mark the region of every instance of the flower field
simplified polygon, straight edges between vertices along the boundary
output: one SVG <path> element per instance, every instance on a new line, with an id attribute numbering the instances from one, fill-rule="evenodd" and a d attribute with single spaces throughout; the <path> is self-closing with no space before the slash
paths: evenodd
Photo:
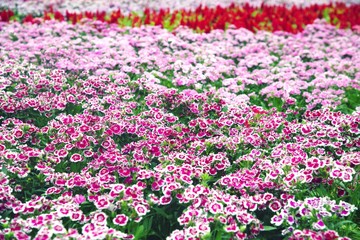
<path id="1" fill-rule="evenodd" d="M 165 1 L 111 1 L 111 7 L 98 1 L 13 1 L 3 0 L 0 15 L 0 239 L 177 239 L 215 239 L 310 239 L 329 240 L 360 239 L 360 26 L 360 5 L 350 1 L 335 2 L 319 1 L 319 5 L 308 4 L 304 1 L 275 1 L 269 3 L 238 1 L 233 3 L 223 0 L 213 6 L 214 1 L 195 1 L 182 6 L 162 5 Z"/>
<path id="2" fill-rule="evenodd" d="M 241 5 L 232 4 L 223 6 L 219 4 L 215 7 L 204 6 L 200 5 L 195 8 L 182 8 L 178 9 L 177 5 L 167 8 L 155 9 L 160 4 L 156 1 L 152 1 L 153 4 L 142 4 L 132 5 L 125 7 L 127 1 L 121 2 L 117 5 L 113 3 L 106 9 L 100 6 L 102 0 L 93 0 L 95 7 L 83 6 L 69 6 L 64 3 L 59 5 L 54 4 L 42 6 L 43 12 L 39 10 L 30 12 L 34 4 L 39 4 L 35 1 L 24 1 L 24 6 L 20 5 L 21 13 L 17 8 L 13 10 L 5 8 L 0 13 L 0 21 L 7 22 L 13 20 L 24 22 L 38 23 L 42 20 L 49 20 L 54 19 L 58 21 L 67 21 L 73 24 L 79 23 L 83 19 L 87 19 L 96 20 L 113 24 L 117 24 L 122 27 L 128 26 L 133 27 L 139 27 L 143 25 L 160 26 L 171 31 L 180 26 L 186 26 L 199 32 L 209 32 L 215 29 L 225 30 L 231 25 L 237 28 L 244 28 L 255 32 L 260 30 L 273 31 L 283 31 L 295 33 L 303 31 L 305 26 L 313 22 L 318 18 L 323 18 L 329 23 L 340 28 L 351 28 L 360 25 L 360 4 L 354 5 L 347 5 L 343 2 L 338 2 L 329 4 L 313 5 L 294 5 L 290 8 L 287 8 L 283 5 L 265 5 L 263 4 L 259 6 L 243 1 Z M 170 2 L 164 5 L 169 7 Z M 119 8 L 114 9 L 115 5 Z"/>

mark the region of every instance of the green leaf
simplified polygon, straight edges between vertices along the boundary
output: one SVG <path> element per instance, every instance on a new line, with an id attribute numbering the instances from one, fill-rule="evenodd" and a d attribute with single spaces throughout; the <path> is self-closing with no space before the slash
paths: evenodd
<path id="1" fill-rule="evenodd" d="M 134 235 L 135 239 L 139 239 L 143 236 L 144 230 L 144 226 L 142 225 L 140 226 L 136 229 L 136 231 Z"/>
<path id="2" fill-rule="evenodd" d="M 2 165 L 2 172 L 5 174 L 9 173 L 8 172 L 7 167 L 6 169 L 5 165 Z"/>
<path id="3" fill-rule="evenodd" d="M 10 33 L 10 39 L 13 41 L 17 41 L 19 39 L 14 33 Z"/>
<path id="4" fill-rule="evenodd" d="M 163 208 L 159 208 L 155 207 L 154 210 L 159 214 L 164 217 L 168 219 L 171 219 L 172 217 L 172 216 L 166 213 Z"/>
<path id="5" fill-rule="evenodd" d="M 143 225 L 146 230 L 147 231 L 151 229 L 152 222 L 153 218 L 149 218 L 145 219 L 145 220 Z"/>
<path id="6" fill-rule="evenodd" d="M 334 226 L 336 227 L 340 227 L 342 225 L 349 224 L 353 225 L 351 224 L 356 224 L 352 221 L 348 220 L 344 220 L 339 222 Z"/>
<path id="7" fill-rule="evenodd" d="M 264 226 L 264 229 L 261 231 L 272 231 L 278 229 L 276 227 L 270 226 Z"/>
<path id="8" fill-rule="evenodd" d="M 323 12 L 323 17 L 329 24 L 331 21 L 329 13 L 329 8 L 325 8 Z"/>
<path id="9" fill-rule="evenodd" d="M 252 12 L 251 15 L 252 17 L 256 17 L 260 12 L 260 10 L 256 10 Z"/>

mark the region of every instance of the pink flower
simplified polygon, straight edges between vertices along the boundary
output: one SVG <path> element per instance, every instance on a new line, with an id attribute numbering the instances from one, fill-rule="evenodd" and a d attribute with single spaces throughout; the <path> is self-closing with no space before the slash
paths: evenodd
<path id="1" fill-rule="evenodd" d="M 336 169 L 332 169 L 330 173 L 330 176 L 333 178 L 341 178 L 343 174 L 341 171 L 342 170 Z"/>
<path id="2" fill-rule="evenodd" d="M 318 158 L 309 158 L 306 163 L 306 164 L 309 169 L 313 169 L 314 170 L 319 169 L 321 164 Z"/>
<path id="3" fill-rule="evenodd" d="M 211 203 L 209 206 L 209 211 L 213 214 L 221 213 L 223 210 L 223 205 L 216 202 L 215 203 Z"/>
<path id="4" fill-rule="evenodd" d="M 83 157 L 79 154 L 76 153 L 72 155 L 70 159 L 71 162 L 81 162 L 83 159 Z"/>
<path id="5" fill-rule="evenodd" d="M 76 221 L 80 220 L 82 216 L 81 213 L 77 212 L 73 212 L 70 217 L 70 218 L 72 221 Z"/>
<path id="6" fill-rule="evenodd" d="M 295 220 L 293 216 L 289 215 L 291 216 L 288 216 L 287 221 L 290 225 L 294 224 Z"/>
<path id="7" fill-rule="evenodd" d="M 82 195 L 76 194 L 74 197 L 74 202 L 77 202 L 75 203 L 80 204 L 84 202 L 85 200 L 86 202 L 86 198 Z"/>
<path id="8" fill-rule="evenodd" d="M 236 224 L 232 224 L 228 226 L 227 225 L 225 229 L 226 231 L 227 232 L 235 232 L 239 231 L 239 229 L 237 225 Z"/>
<path id="9" fill-rule="evenodd" d="M 106 214 L 102 212 L 100 212 L 96 213 L 93 217 L 92 222 L 98 225 L 106 225 L 107 214 L 106 216 Z"/>
<path id="10" fill-rule="evenodd" d="M 89 142 L 86 138 L 82 138 L 81 140 L 76 143 L 76 147 L 80 149 L 84 149 L 88 147 L 89 146 Z"/>
<path id="11" fill-rule="evenodd" d="M 326 226 L 322 220 L 319 220 L 319 221 L 313 224 L 313 228 L 317 230 L 322 230 L 326 228 Z"/>
<path id="12" fill-rule="evenodd" d="M 141 204 L 139 204 L 135 206 L 135 210 L 139 216 L 143 216 L 146 215 L 149 210 L 143 205 Z"/>
<path id="13" fill-rule="evenodd" d="M 66 233 L 66 229 L 64 227 L 61 223 L 57 223 L 52 226 L 52 231 L 53 229 L 54 233 L 58 234 L 62 234 Z"/>
<path id="14" fill-rule="evenodd" d="M 276 225 L 274 226 L 279 226 L 283 223 L 284 219 L 282 215 L 276 215 L 272 217 L 271 220 L 271 224 Z"/>
<path id="15" fill-rule="evenodd" d="M 32 238 L 26 234 L 26 233 L 18 231 L 17 231 L 14 233 L 15 239 L 23 240 L 27 240 Z"/>
<path id="16" fill-rule="evenodd" d="M 274 212 L 276 212 L 280 210 L 281 208 L 281 204 L 280 202 L 276 200 L 269 204 L 269 208 Z"/>
<path id="17" fill-rule="evenodd" d="M 337 239 L 339 236 L 337 232 L 332 230 L 329 230 L 325 232 L 324 235 L 325 239 Z"/>
<path id="18" fill-rule="evenodd" d="M 72 116 L 68 116 L 62 119 L 63 124 L 64 124 L 68 125 L 73 123 L 73 117 Z"/>
<path id="19" fill-rule="evenodd" d="M 350 173 L 344 172 L 342 178 L 340 178 L 344 181 L 342 182 L 351 182 L 353 178 L 352 175 L 348 174 Z"/>
<path id="20" fill-rule="evenodd" d="M 120 134 L 122 131 L 122 127 L 118 124 L 113 124 L 110 128 L 113 133 L 116 134 Z"/>
<path id="21" fill-rule="evenodd" d="M 210 229 L 208 225 L 209 224 L 205 224 L 204 223 L 197 225 L 197 229 L 199 232 L 206 233 L 210 231 Z"/>
<path id="22" fill-rule="evenodd" d="M 118 214 L 113 220 L 113 223 L 120 226 L 125 226 L 127 223 L 129 219 L 126 215 L 122 214 Z"/>
<path id="23" fill-rule="evenodd" d="M 171 196 L 169 197 L 163 196 L 160 198 L 160 202 L 162 205 L 166 205 L 170 204 L 171 200 L 172 202 L 172 197 Z"/>
<path id="24" fill-rule="evenodd" d="M 61 150 L 55 151 L 55 155 L 57 155 L 59 157 L 63 158 L 67 156 L 68 155 L 68 151 L 64 149 L 59 149 Z"/>
<path id="25" fill-rule="evenodd" d="M 305 135 L 309 135 L 307 134 L 311 133 L 312 129 L 312 127 L 308 125 L 304 126 L 301 127 L 301 132 Z"/>
<path id="26" fill-rule="evenodd" d="M 98 209 L 106 209 L 110 206 L 110 202 L 109 201 L 106 197 L 102 196 L 100 197 L 96 200 L 95 199 L 94 204 L 97 208 Z"/>
<path id="27" fill-rule="evenodd" d="M 95 230 L 95 225 L 92 223 L 88 223 L 84 225 L 82 229 L 83 233 L 86 233 L 84 234 L 88 235 L 93 231 Z"/>
<path id="28" fill-rule="evenodd" d="M 16 130 L 14 134 L 15 137 L 17 138 L 21 138 L 23 135 L 23 131 L 19 130 Z"/>

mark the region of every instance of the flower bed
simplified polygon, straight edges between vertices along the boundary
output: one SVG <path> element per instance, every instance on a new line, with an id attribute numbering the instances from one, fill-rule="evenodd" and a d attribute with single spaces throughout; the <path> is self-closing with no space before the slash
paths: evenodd
<path id="1" fill-rule="evenodd" d="M 115 23 L 124 26 L 140 27 L 142 25 L 152 25 L 161 26 L 171 31 L 180 26 L 187 26 L 199 32 L 209 32 L 215 29 L 227 29 L 230 25 L 236 28 L 246 28 L 254 32 L 259 30 L 276 31 L 285 31 L 294 33 L 301 32 L 306 25 L 313 23 L 316 18 L 324 18 L 327 22 L 340 28 L 357 28 L 360 24 L 360 4 L 347 5 L 343 3 L 334 4 L 312 5 L 304 7 L 299 7 L 295 6 L 288 8 L 282 5 L 278 6 L 264 5 L 256 7 L 249 4 L 239 5 L 234 4 L 224 7 L 219 5 L 215 7 L 199 6 L 195 10 L 187 9 L 173 10 L 169 9 L 151 10 L 151 8 L 145 8 L 139 12 L 123 13 L 124 7 L 107 13 L 106 11 L 93 11 L 75 12 L 67 11 L 64 13 L 51 7 L 45 10 L 41 16 L 29 14 L 27 15 L 7 9 L 0 12 L 0 21 L 6 22 L 13 20 L 24 22 L 38 23 L 42 20 L 48 20 L 55 19 L 59 21 L 68 21 L 74 24 L 80 23 L 82 19 L 95 19 L 99 21 L 110 23 Z"/>
<path id="2" fill-rule="evenodd" d="M 120 9 L 127 14 L 134 11 L 136 12 L 143 11 L 146 7 L 155 10 L 160 10 L 165 6 L 172 11 L 181 9 L 194 10 L 200 5 L 204 6 L 213 7 L 219 6 L 226 7 L 233 3 L 240 5 L 250 4 L 251 6 L 258 7 L 262 5 L 273 6 L 283 5 L 291 8 L 292 6 L 303 7 L 314 5 L 312 1 L 304 0 L 254 0 L 250 1 L 244 0 L 220 0 L 216 1 L 208 0 L 193 0 L 189 1 L 171 0 L 109 0 L 105 2 L 101 0 L 79 0 L 75 1 L 69 0 L 2 0 L 0 3 L 0 8 L 7 8 L 14 9 L 23 14 L 41 14 L 44 10 L 48 10 L 51 6 L 55 10 L 65 14 L 66 11 L 75 12 L 85 12 L 83 11 L 93 12 L 102 11 L 109 12 Z M 358 0 L 319 0 L 315 3 L 319 5 L 326 4 L 334 4 L 339 3 L 348 5 L 358 4 Z"/>
<path id="3" fill-rule="evenodd" d="M 255 34 L 245 29 L 214 30 L 207 34 L 194 33 L 190 28 L 179 27 L 172 33 L 157 26 L 143 26 L 139 28 L 119 28 L 117 24 L 85 20 L 76 25 L 53 20 L 36 24 L 12 22 L 1 24 L 0 41 L 1 51 L 0 62 L 0 238 L 11 239 L 247 239 L 342 239 L 359 239 L 360 203 L 359 169 L 360 75 L 360 35 L 349 30 L 338 29 L 319 20 L 308 26 L 299 34 L 260 31 Z"/>

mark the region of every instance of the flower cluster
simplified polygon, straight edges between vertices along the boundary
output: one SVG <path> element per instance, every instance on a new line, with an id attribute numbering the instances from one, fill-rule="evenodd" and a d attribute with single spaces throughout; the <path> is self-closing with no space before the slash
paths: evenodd
<path id="1" fill-rule="evenodd" d="M 301 35 L 279 34 L 274 35 L 264 32 L 256 34 L 243 30 L 215 31 L 205 36 L 192 33 L 187 29 L 179 30 L 176 36 L 158 28 L 120 29 L 113 25 L 109 26 L 98 22 L 94 23 L 101 33 L 96 33 L 90 24 L 74 26 L 64 23 L 48 22 L 43 28 L 48 29 L 46 34 L 36 25 L 23 26 L 17 23 L 6 26 L 0 40 L 3 48 L 13 50 L 2 57 L 5 61 L 1 71 L 6 80 L 1 83 L 4 99 L 1 104 L 4 111 L 11 113 L 15 108 L 23 110 L 30 107 L 44 111 L 64 108 L 64 100 L 74 104 L 78 102 L 90 103 L 86 97 L 98 92 L 96 89 L 102 88 L 101 95 L 112 91 L 112 85 L 94 86 L 86 78 L 86 74 L 105 75 L 112 74 L 118 78 L 123 74 L 128 78 L 148 78 L 145 84 L 152 88 L 159 83 L 168 87 L 190 88 L 199 91 L 214 91 L 228 103 L 240 104 L 246 102 L 259 105 L 280 108 L 286 105 L 291 109 L 295 106 L 312 109 L 322 106 L 354 111 L 356 107 L 356 95 L 359 89 L 359 73 L 357 69 L 359 58 L 356 52 L 359 46 L 359 36 L 350 31 L 338 30 L 322 23 L 309 26 Z M 33 69 L 39 64 L 47 68 L 56 68 L 50 72 L 46 70 L 39 72 L 29 71 L 30 80 L 25 81 L 24 74 L 20 75 L 21 63 L 18 71 L 11 74 L 6 71 L 14 68 L 13 58 L 20 58 L 25 65 L 30 63 L 34 64 Z M 75 79 L 87 85 L 80 94 L 77 89 L 79 84 L 74 84 Z M 66 83 L 63 71 L 72 71 L 72 80 Z M 125 88 L 116 94 L 127 94 Z M 247 94 L 254 91 L 255 95 Z M 324 42 L 324 37 L 330 40 Z"/>
<path id="2" fill-rule="evenodd" d="M 309 228 L 316 230 L 323 230 L 328 228 L 326 224 L 332 224 L 326 221 L 335 214 L 342 217 L 347 216 L 353 212 L 358 209 L 356 207 L 345 202 L 341 201 L 337 205 L 334 200 L 330 200 L 330 199 L 326 197 L 322 198 L 313 197 L 311 198 L 307 198 L 302 201 L 296 201 L 289 197 L 280 210 L 279 203 L 275 207 L 270 205 L 271 210 L 278 213 L 271 218 L 271 223 L 277 226 L 283 225 L 287 227 L 282 233 L 293 232 L 300 225 L 304 227 L 309 224 Z"/>
<path id="3" fill-rule="evenodd" d="M 0 21 L 5 21 L 16 20 L 24 22 L 39 23 L 43 20 L 49 20 L 54 19 L 60 21 L 69 21 L 74 24 L 79 23 L 84 19 L 96 19 L 99 21 L 126 26 L 139 27 L 143 25 L 152 25 L 161 26 L 169 30 L 173 30 L 180 26 L 186 26 L 200 32 L 208 32 L 215 29 L 225 30 L 230 26 L 237 28 L 245 28 L 251 31 L 267 30 L 268 31 L 284 31 L 293 33 L 302 32 L 305 26 L 312 23 L 318 18 L 322 18 L 331 24 L 341 28 L 352 28 L 356 29 L 360 25 L 359 4 L 346 5 L 345 3 L 315 5 L 286 8 L 284 5 L 275 5 L 263 4 L 260 6 L 253 6 L 247 3 L 242 5 L 237 5 L 233 4 L 226 6 L 219 5 L 212 7 L 199 5 L 196 9 L 183 8 L 174 10 L 168 9 L 155 9 L 149 6 L 145 7 L 139 11 L 127 13 L 126 8 L 122 6 L 117 9 L 113 9 L 115 5 L 110 3 L 110 12 L 104 11 L 86 11 L 82 12 L 67 10 L 65 13 L 60 10 L 54 10 L 54 6 L 44 9 L 42 17 L 35 17 L 31 14 L 24 15 L 24 14 L 7 9 L 0 12 Z"/>
<path id="4" fill-rule="evenodd" d="M 225 7 L 233 3 L 240 5 L 249 4 L 255 7 L 259 7 L 264 4 L 269 6 L 284 5 L 288 7 L 294 6 L 303 7 L 314 4 L 305 0 L 254 0 L 250 1 L 244 0 L 235 0 L 231 1 L 227 0 L 220 0 L 215 2 L 211 0 L 174 1 L 170 0 L 138 0 L 134 1 L 116 0 L 110 0 L 106 2 L 99 0 L 79 0 L 75 1 L 67 0 L 35 0 L 3 0 L 0 4 L 0 8 L 6 8 L 15 9 L 20 12 L 26 14 L 33 13 L 38 14 L 51 8 L 64 14 L 66 11 L 75 12 L 85 11 L 90 12 L 103 11 L 107 12 L 119 9 L 127 13 L 132 12 L 139 12 L 146 8 L 154 9 L 159 11 L 161 9 L 165 6 L 172 11 L 182 9 L 194 10 L 200 5 L 211 7 L 222 6 L 220 7 Z M 357 0 L 318 0 L 316 4 L 322 4 L 343 3 L 347 5 L 357 4 Z"/>
<path id="5" fill-rule="evenodd" d="M 359 35 L 349 30 L 338 29 L 321 21 L 307 26 L 303 32 L 296 35 L 283 32 L 270 33 L 261 31 L 255 34 L 245 29 L 216 30 L 208 34 L 197 34 L 186 28 L 178 28 L 174 34 L 159 27 L 123 28 L 102 21 L 85 21 L 77 25 L 54 21 L 33 24 L 14 22 L 1 25 L 0 42 L 0 131 L 0 238 L 35 239 L 217 239 L 223 237 L 238 239 L 260 238 L 319 239 L 358 238 L 360 149 L 359 72 Z"/>

